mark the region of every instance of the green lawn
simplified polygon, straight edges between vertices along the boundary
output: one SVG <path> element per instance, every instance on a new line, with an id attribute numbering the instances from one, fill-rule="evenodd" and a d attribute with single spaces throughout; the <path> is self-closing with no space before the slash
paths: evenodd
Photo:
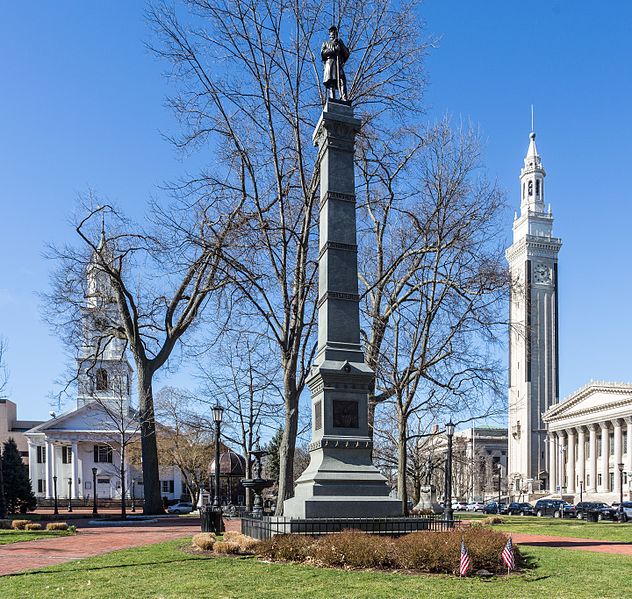
<path id="1" fill-rule="evenodd" d="M 488 581 L 441 576 L 392 574 L 321 569 L 305 565 L 263 563 L 255 558 L 218 558 L 187 553 L 181 549 L 191 541 L 178 540 L 156 545 L 116 552 L 98 557 L 44 569 L 33 573 L 0 577 L 0 596 L 14 599 L 51 598 L 93 599 L 178 598 L 202 597 L 246 599 L 292 598 L 329 599 L 333 597 L 357 599 L 406 598 L 425 596 L 447 598 L 510 598 L 515 599 L 539 596 L 553 598 L 617 598 L 628 596 L 632 583 L 632 558 L 612 555 L 554 549 L 525 547 L 522 552 L 531 559 L 534 565 L 526 574 L 501 577 Z"/>
<path id="2" fill-rule="evenodd" d="M 588 523 L 583 520 L 567 519 L 542 518 L 527 516 L 500 516 L 507 524 L 493 526 L 494 530 L 500 530 L 504 532 L 516 532 L 540 535 L 561 536 L 609 541 L 632 542 L 632 523 L 620 524 L 607 521 L 596 523 Z M 471 519 L 465 516 L 460 516 L 462 520 Z"/>
<path id="3" fill-rule="evenodd" d="M 67 536 L 75 533 L 68 531 L 45 531 L 47 530 L 37 531 L 9 530 L 0 530 L 0 545 L 14 543 L 24 541 L 30 541 L 48 537 Z"/>

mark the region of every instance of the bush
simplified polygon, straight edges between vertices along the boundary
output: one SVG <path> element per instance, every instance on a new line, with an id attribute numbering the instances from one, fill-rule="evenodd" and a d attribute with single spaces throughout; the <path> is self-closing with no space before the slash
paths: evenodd
<path id="1" fill-rule="evenodd" d="M 380 537 L 353 530 L 348 530 L 333 535 L 329 535 L 318 538 L 314 546 L 312 557 L 319 563 L 325 566 L 360 568 L 388 568 L 393 566 L 393 547 L 394 543 L 389 537 Z"/>
<path id="2" fill-rule="evenodd" d="M 31 531 L 43 530 L 42 529 L 42 525 L 38 523 L 32 522 L 30 523 L 29 523 L 24 526 L 24 530 Z"/>
<path id="3" fill-rule="evenodd" d="M 11 520 L 0 520 L 0 529 L 4 529 L 5 530 L 10 529 L 12 528 L 12 524 Z"/>
<path id="4" fill-rule="evenodd" d="M 28 520 L 13 520 L 11 523 L 11 528 L 15 530 L 24 530 L 26 525 L 32 523 Z"/>
<path id="5" fill-rule="evenodd" d="M 507 539 L 503 534 L 481 526 L 464 530 L 458 529 L 447 532 L 414 532 L 396 539 L 354 531 L 348 531 L 320 537 L 316 539 L 299 535 L 283 535 L 258 543 L 254 550 L 259 556 L 273 560 L 301 562 L 311 560 L 323 566 L 353 568 L 400 569 L 431 573 L 456 573 L 459 567 L 461 539 L 465 542 L 471 558 L 473 570 L 484 569 L 498 573 L 505 572 L 500 556 Z M 520 560 L 520 554 L 514 546 L 516 561 Z"/>
<path id="6" fill-rule="evenodd" d="M 505 520 L 499 516 L 490 516 L 488 517 L 483 519 L 479 522 L 483 525 L 495 525 L 504 524 Z"/>
<path id="7" fill-rule="evenodd" d="M 66 531 L 69 529 L 69 525 L 67 523 L 63 522 L 49 522 L 46 526 L 46 530 L 51 531 Z"/>
<path id="8" fill-rule="evenodd" d="M 306 560 L 310 556 L 312 548 L 315 542 L 314 538 L 301 535 L 275 535 L 271 539 L 263 541 L 257 544 L 256 551 L 257 555 L 272 560 L 301 562 Z"/>
<path id="9" fill-rule="evenodd" d="M 214 533 L 200 533 L 195 535 L 192 539 L 193 545 L 203 550 L 212 550 L 214 545 L 216 542 L 216 537 Z"/>
<path id="10" fill-rule="evenodd" d="M 239 553 L 240 548 L 238 543 L 231 541 L 216 541 L 213 547 L 213 551 L 218 554 L 235 554 Z"/>

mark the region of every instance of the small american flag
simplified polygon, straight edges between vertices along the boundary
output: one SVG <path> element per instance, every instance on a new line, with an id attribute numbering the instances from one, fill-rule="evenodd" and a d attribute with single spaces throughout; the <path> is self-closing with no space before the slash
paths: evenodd
<path id="1" fill-rule="evenodd" d="M 461 544 L 461 548 L 459 570 L 459 576 L 467 576 L 472 567 L 471 560 L 465 544 L 462 538 Z"/>
<path id="2" fill-rule="evenodd" d="M 509 537 L 501 555 L 503 562 L 509 571 L 514 570 L 515 568 L 515 561 L 512 541 L 511 537 Z"/>

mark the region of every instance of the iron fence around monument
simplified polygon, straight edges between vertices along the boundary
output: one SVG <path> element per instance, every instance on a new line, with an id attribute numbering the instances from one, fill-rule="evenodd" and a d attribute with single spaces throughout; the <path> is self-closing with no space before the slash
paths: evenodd
<path id="1" fill-rule="evenodd" d="M 294 534 L 317 536 L 336 533 L 351 529 L 373 534 L 384 535 L 396 537 L 414 532 L 425 531 L 441 532 L 450 530 L 460 525 L 460 520 L 446 520 L 440 515 L 433 515 L 421 517 L 381 518 L 329 518 L 293 519 L 270 516 L 259 517 L 251 515 L 241 517 L 241 531 L 244 535 L 261 540 L 266 540 L 275 535 Z"/>

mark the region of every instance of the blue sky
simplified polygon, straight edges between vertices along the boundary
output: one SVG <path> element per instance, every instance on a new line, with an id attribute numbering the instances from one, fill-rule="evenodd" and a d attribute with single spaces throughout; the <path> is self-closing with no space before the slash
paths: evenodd
<path id="1" fill-rule="evenodd" d="M 565 395 L 592 379 L 632 380 L 632 339 L 629 212 L 632 147 L 632 67 L 632 4 L 622 0 L 597 4 L 585 1 L 521 3 L 492 0 L 486 2 L 427 0 L 422 9 L 428 32 L 439 37 L 439 45 L 427 59 L 429 119 L 446 113 L 477 123 L 484 137 L 488 170 L 509 193 L 506 236 L 510 239 L 513 210 L 518 208 L 518 174 L 528 143 L 531 103 L 535 104 L 537 140 L 547 174 L 547 195 L 555 217 L 555 231 L 564 241 L 560 256 L 560 332 L 561 394 Z M 169 86 L 161 76 L 163 66 L 143 47 L 151 35 L 143 19 L 143 2 L 58 2 L 10 3 L 4 6 L 0 27 L 0 215 L 0 333 L 9 343 L 10 397 L 19 404 L 20 418 L 44 418 L 49 410 L 49 395 L 66 368 L 63 348 L 41 320 L 36 292 L 46 290 L 52 264 L 43 258 L 46 243 L 73 239 L 68 222 L 78 194 L 92 188 L 137 216 L 160 181 L 174 177 L 189 166 L 160 135 L 177 127 L 163 102 Z"/>

